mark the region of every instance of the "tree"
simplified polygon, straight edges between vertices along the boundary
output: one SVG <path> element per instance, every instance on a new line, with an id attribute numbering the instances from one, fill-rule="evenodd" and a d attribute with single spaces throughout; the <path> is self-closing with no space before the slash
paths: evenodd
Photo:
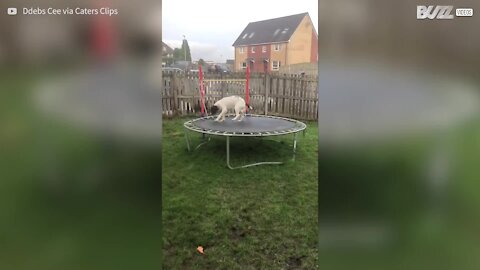
<path id="1" fill-rule="evenodd" d="M 207 64 L 203 58 L 201 58 L 200 60 L 199 58 L 198 65 L 198 66 L 202 66 L 202 69 L 206 71 L 208 69 Z"/>
<path id="2" fill-rule="evenodd" d="M 183 60 L 190 61 L 192 60 L 191 57 L 190 49 L 188 43 L 189 42 L 185 39 L 184 39 L 182 44 L 182 48 L 181 48 L 183 55 Z"/>
<path id="3" fill-rule="evenodd" d="M 184 60 L 183 50 L 179 48 L 175 48 L 173 54 L 174 60 L 177 61 Z"/>
<path id="4" fill-rule="evenodd" d="M 177 61 L 189 61 L 193 60 L 191 58 L 190 49 L 188 43 L 188 42 L 185 38 L 182 43 L 182 47 L 180 48 L 175 48 L 174 51 L 174 60 Z"/>

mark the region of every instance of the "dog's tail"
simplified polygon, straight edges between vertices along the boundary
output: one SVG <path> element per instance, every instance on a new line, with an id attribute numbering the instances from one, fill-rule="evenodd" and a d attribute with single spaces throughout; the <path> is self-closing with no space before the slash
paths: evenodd
<path id="1" fill-rule="evenodd" d="M 253 107 L 251 106 L 247 103 L 246 102 L 246 106 L 249 110 L 253 110 Z"/>

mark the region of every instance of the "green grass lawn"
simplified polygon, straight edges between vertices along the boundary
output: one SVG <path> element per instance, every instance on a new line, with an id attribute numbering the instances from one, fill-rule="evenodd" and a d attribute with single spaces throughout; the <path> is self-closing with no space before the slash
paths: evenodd
<path id="1" fill-rule="evenodd" d="M 292 135 L 279 138 L 281 142 L 249 138 L 236 138 L 231 140 L 231 164 L 235 166 L 251 162 L 285 160 L 286 164 L 259 166 L 234 170 L 228 169 L 226 165 L 225 138 L 213 137 L 210 142 L 192 152 L 187 152 L 183 129 L 184 118 L 163 121 L 163 172 L 162 181 L 163 207 L 162 211 L 163 231 L 164 269 L 316 269 L 318 252 L 317 164 L 318 160 L 318 132 L 317 123 L 309 123 L 305 137 L 299 136 L 296 160 L 292 162 Z M 201 135 L 197 133 L 191 133 L 193 144 L 201 142 Z M 195 249 L 200 245 L 204 247 L 204 255 L 199 254 Z"/>

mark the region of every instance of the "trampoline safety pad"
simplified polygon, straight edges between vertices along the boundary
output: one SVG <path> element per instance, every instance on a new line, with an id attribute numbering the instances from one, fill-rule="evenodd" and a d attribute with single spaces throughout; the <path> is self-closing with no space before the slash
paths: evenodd
<path id="1" fill-rule="evenodd" d="M 307 127 L 305 124 L 299 121 L 287 118 L 259 115 L 246 115 L 242 121 L 236 121 L 231 119 L 235 116 L 233 115 L 227 115 L 223 122 L 214 121 L 217 116 L 209 116 L 188 121 L 184 125 L 187 129 L 198 132 L 212 135 L 235 136 L 270 136 L 281 135 L 298 132 L 303 130 Z"/>

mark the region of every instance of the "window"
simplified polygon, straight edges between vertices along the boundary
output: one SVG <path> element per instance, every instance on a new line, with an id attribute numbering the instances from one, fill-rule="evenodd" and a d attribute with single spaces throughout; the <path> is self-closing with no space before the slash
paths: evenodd
<path id="1" fill-rule="evenodd" d="M 241 69 L 246 69 L 247 66 L 246 62 L 242 62 L 240 66 Z"/>
<path id="2" fill-rule="evenodd" d="M 273 45 L 274 47 L 274 51 L 280 51 L 280 44 L 275 44 Z"/>
<path id="3" fill-rule="evenodd" d="M 280 65 L 280 61 L 272 61 L 272 70 L 277 71 L 279 70 Z"/>
<path id="4" fill-rule="evenodd" d="M 262 46 L 262 51 L 264 54 L 267 50 L 267 47 L 266 46 Z"/>
<path id="5" fill-rule="evenodd" d="M 252 38 L 253 37 L 255 33 L 253 31 L 249 36 L 249 38 Z"/>
<path id="6" fill-rule="evenodd" d="M 239 47 L 239 53 L 242 53 L 243 55 L 244 51 L 244 47 Z"/>
<path id="7" fill-rule="evenodd" d="M 243 39 L 245 39 L 247 37 L 248 33 L 245 33 L 242 38 Z"/>
<path id="8" fill-rule="evenodd" d="M 285 28 L 282 32 L 282 34 L 286 34 L 289 29 L 290 28 Z"/>
<path id="9" fill-rule="evenodd" d="M 280 32 L 280 29 L 276 29 L 274 33 L 274 37 L 275 36 Z"/>
<path id="10" fill-rule="evenodd" d="M 251 52 L 254 53 L 255 53 L 255 47 L 253 45 L 251 48 Z"/>

